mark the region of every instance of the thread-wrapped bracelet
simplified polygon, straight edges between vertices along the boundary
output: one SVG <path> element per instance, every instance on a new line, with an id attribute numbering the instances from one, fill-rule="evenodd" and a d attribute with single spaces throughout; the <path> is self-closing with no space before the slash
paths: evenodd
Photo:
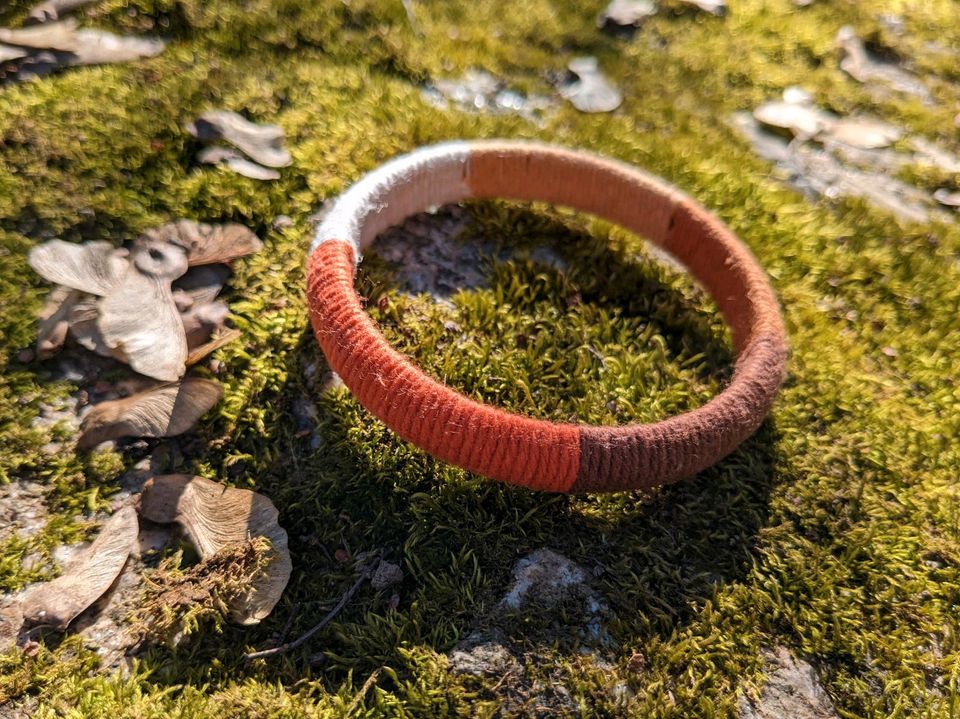
<path id="1" fill-rule="evenodd" d="M 311 248 L 308 273 L 308 297 L 314 333 L 332 368 L 363 405 L 399 435 L 437 457 L 487 477 L 536 489 L 560 492 L 615 491 L 655 486 L 693 475 L 724 457 L 757 429 L 770 408 L 783 379 L 787 353 L 786 334 L 776 297 L 762 268 L 746 246 L 714 216 L 675 188 L 629 165 L 584 152 L 535 143 L 507 141 L 463 141 L 422 148 L 392 160 L 361 179 L 340 196 L 318 230 Z M 594 214 L 646 237 L 678 259 L 713 297 L 732 332 L 737 359 L 729 386 L 702 407 L 655 423 L 608 427 L 552 423 L 512 414 L 471 400 L 429 377 L 389 345 L 362 307 L 353 285 L 359 255 L 383 230 L 428 207 L 479 197 L 550 202 Z"/>

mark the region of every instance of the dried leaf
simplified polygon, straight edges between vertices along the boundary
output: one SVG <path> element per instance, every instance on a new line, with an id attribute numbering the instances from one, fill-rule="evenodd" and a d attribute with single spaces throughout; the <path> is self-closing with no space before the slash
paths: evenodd
<path id="1" fill-rule="evenodd" d="M 57 65 L 73 66 L 116 63 L 156 56 L 165 48 L 165 42 L 158 39 L 127 36 L 118 36 L 108 32 L 87 28 L 78 29 L 75 20 L 67 20 L 56 22 L 47 22 L 36 26 L 18 29 L 0 28 L 0 42 L 52 53 Z"/>
<path id="2" fill-rule="evenodd" d="M 680 0 L 682 2 L 719 17 L 726 15 L 727 9 L 726 0 Z"/>
<path id="3" fill-rule="evenodd" d="M 283 146 L 285 132 L 279 126 L 267 124 L 257 124 L 249 121 L 237 113 L 225 110 L 212 110 L 204 113 L 186 129 L 201 142 L 208 143 L 223 140 L 237 148 L 254 161 L 266 167 L 280 168 L 291 164 L 291 156 Z"/>
<path id="4" fill-rule="evenodd" d="M 261 536 L 270 540 L 273 555 L 262 577 L 251 586 L 250 591 L 238 598 L 231 607 L 231 619 L 241 624 L 255 624 L 268 615 L 281 596 L 291 574 L 291 562 L 287 545 L 287 535 L 278 522 L 278 511 L 265 496 L 249 490 L 230 488 L 203 478 L 184 475 L 161 475 L 148 480 L 141 495 L 140 514 L 148 520 L 163 523 L 176 522 L 193 544 L 202 560 L 211 557 L 224 548 Z"/>
<path id="5" fill-rule="evenodd" d="M 851 26 L 844 26 L 838 31 L 837 42 L 841 55 L 840 68 L 858 82 L 867 83 L 877 81 L 885 84 L 897 91 L 914 95 L 929 103 L 933 101 L 929 91 L 915 76 L 899 67 L 896 63 L 888 61 L 870 52 Z"/>
<path id="6" fill-rule="evenodd" d="M 244 158 L 237 157 L 227 159 L 224 164 L 232 171 L 242 176 L 252 179 L 264 181 L 276 180 L 280 178 L 280 173 L 275 170 L 264 167 Z"/>
<path id="7" fill-rule="evenodd" d="M 596 57 L 580 57 L 570 61 L 568 68 L 578 79 L 560 88 L 561 95 L 573 104 L 578 110 L 589 113 L 610 112 L 619 107 L 623 99 L 622 94 L 600 71 Z"/>
<path id="8" fill-rule="evenodd" d="M 657 7 L 653 0 L 612 0 L 606 8 L 597 19 L 597 24 L 601 29 L 620 28 L 638 28 L 649 18 L 654 16 L 657 12 Z"/>
<path id="9" fill-rule="evenodd" d="M 954 191 L 952 192 L 944 188 L 940 188 L 934 192 L 933 196 L 936 201 L 945 206 L 955 208 L 960 208 L 960 192 Z"/>
<path id="10" fill-rule="evenodd" d="M 185 255 L 181 249 L 162 244 L 168 251 L 157 256 L 158 250 L 154 242 L 134 249 L 134 260 L 121 283 L 106 297 L 100 301 L 97 326 L 107 347 L 113 352 L 121 352 L 135 371 L 160 380 L 171 381 L 179 379 L 185 373 L 185 361 L 188 350 L 184 330 L 174 302 L 170 285 L 171 273 L 184 271 L 186 267 Z M 180 256 L 179 262 L 171 257 Z"/>
<path id="11" fill-rule="evenodd" d="M 834 124 L 836 118 L 811 106 L 794 102 L 775 101 L 766 103 L 755 109 L 753 114 L 755 119 L 766 128 L 788 136 L 794 136 L 803 139 L 813 137 Z"/>
<path id="12" fill-rule="evenodd" d="M 865 149 L 877 149 L 887 147 L 903 137 L 903 131 L 899 128 L 884 122 L 868 118 L 843 118 L 835 122 L 826 130 L 825 135 L 830 138 L 854 147 Z"/>
<path id="13" fill-rule="evenodd" d="M 91 294 L 102 296 L 107 295 L 125 275 L 129 264 L 125 251 L 115 249 L 110 243 L 101 241 L 78 244 L 55 239 L 32 248 L 28 258 L 30 266 L 45 279 L 51 282 Z"/>
<path id="14" fill-rule="evenodd" d="M 227 265 L 219 264 L 210 264 L 190 268 L 184 275 L 173 282 L 172 287 L 176 304 L 181 312 L 195 305 L 207 304 L 213 302 L 219 294 L 230 275 L 231 271 Z"/>
<path id="15" fill-rule="evenodd" d="M 147 231 L 137 240 L 137 244 L 149 242 L 165 242 L 178 245 L 186 250 L 188 261 L 190 266 L 229 262 L 233 260 L 259 251 L 263 246 L 257 235 L 246 227 L 237 223 L 217 224 L 198 223 L 194 221 L 182 219 Z"/>
<path id="16" fill-rule="evenodd" d="M 199 362 L 213 352 L 222 347 L 237 339 L 241 336 L 241 332 L 237 329 L 231 328 L 222 332 L 216 337 L 192 350 L 187 358 L 187 365 L 191 366 Z"/>
<path id="17" fill-rule="evenodd" d="M 104 340 L 97 323 L 97 319 L 99 315 L 98 300 L 92 296 L 86 295 L 75 303 L 71 310 L 69 318 L 69 328 L 71 336 L 83 347 L 101 356 L 113 358 L 125 363 L 129 360 L 120 349 L 111 349 Z"/>
<path id="18" fill-rule="evenodd" d="M 69 326 L 69 319 L 74 306 L 82 296 L 81 292 L 59 285 L 53 288 L 44 307 L 39 314 L 40 320 L 37 343 L 37 356 L 41 359 L 46 359 L 57 353 L 62 347 L 65 342 Z"/>
<path id="19" fill-rule="evenodd" d="M 138 532 L 138 521 L 135 509 L 128 506 L 117 511 L 108 519 L 94 542 L 84 550 L 63 574 L 50 582 L 39 585 L 27 591 L 21 600 L 24 619 L 30 625 L 52 626 L 63 631 L 72 620 L 92 604 L 108 590 L 122 570 L 132 549 L 136 544 Z"/>
<path id="20" fill-rule="evenodd" d="M 28 23 L 43 23 L 55 21 L 67 13 L 94 2 L 96 0 L 47 0 L 33 7 L 28 14 Z"/>
<path id="21" fill-rule="evenodd" d="M 219 300 L 205 305 L 196 305 L 180 315 L 186 337 L 187 345 L 191 351 L 204 344 L 218 331 L 222 329 L 229 314 L 229 309 L 227 305 Z"/>
<path id="22" fill-rule="evenodd" d="M 221 399 L 223 393 L 219 383 L 210 380 L 189 377 L 178 383 L 164 384 L 123 399 L 103 402 L 96 405 L 86 414 L 81 423 L 81 432 L 77 445 L 79 449 L 89 449 L 105 441 L 122 437 L 170 437 L 180 435 L 192 429 L 198 420 Z"/>

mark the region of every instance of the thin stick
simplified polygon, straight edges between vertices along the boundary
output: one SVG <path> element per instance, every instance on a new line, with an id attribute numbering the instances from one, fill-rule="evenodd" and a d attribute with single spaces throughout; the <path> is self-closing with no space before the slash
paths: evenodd
<path id="1" fill-rule="evenodd" d="M 344 716 L 348 718 L 357 707 L 365 696 L 367 692 L 376 681 L 382 669 L 382 667 L 375 670 L 368 678 L 362 686 L 360 690 L 346 710 Z"/>
<path id="2" fill-rule="evenodd" d="M 366 579 L 370 576 L 373 564 L 366 566 L 357 579 L 328 614 L 317 624 L 294 641 L 286 643 L 274 648 L 253 652 L 245 653 L 243 657 L 247 660 L 272 656 L 290 651 L 304 644 L 307 640 L 324 627 L 341 611 L 355 594 Z"/>

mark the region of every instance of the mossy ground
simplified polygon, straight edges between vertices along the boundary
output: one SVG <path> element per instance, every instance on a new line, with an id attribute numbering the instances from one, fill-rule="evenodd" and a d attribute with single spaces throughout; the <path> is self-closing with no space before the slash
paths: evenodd
<path id="1" fill-rule="evenodd" d="M 631 39 L 606 37 L 593 23 L 605 0 L 412 3 L 422 34 L 413 32 L 399 0 L 249 0 L 108 0 L 90 13 L 96 26 L 170 36 L 164 55 L 143 63 L 81 70 L 0 90 L 0 363 L 0 482 L 45 482 L 52 520 L 39 535 L 0 546 L 0 590 L 11 591 L 56 570 L 49 553 L 59 543 L 83 539 L 131 457 L 108 452 L 88 458 L 42 453 L 51 431 L 30 427 L 40 405 L 75 389 L 42 363 L 18 364 L 17 353 L 35 339 L 34 314 L 46 291 L 24 261 L 28 247 L 47 238 L 125 240 L 154 223 L 181 216 L 245 222 L 265 238 L 266 250 L 241 264 L 226 297 L 245 340 L 223 349 L 225 401 L 184 446 L 179 469 L 263 491 L 277 505 L 291 538 L 295 572 L 274 615 L 256 629 L 228 628 L 177 649 L 151 649 L 127 678 L 97 674 L 95 655 L 75 639 L 0 658 L 0 708 L 27 702 L 39 716 L 338 716 L 352 705 L 355 716 L 474 716 L 496 711 L 495 682 L 448 675 L 443 655 L 490 612 L 518 556 L 547 545 L 597 571 L 594 586 L 610 606 L 613 672 L 578 650 L 578 638 L 535 623 L 512 627 L 511 638 L 540 658 L 540 672 L 564 683 L 585 716 L 732 716 L 738 691 L 758 679 L 761 646 L 782 643 L 813 662 L 843 717 L 960 715 L 960 484 L 960 387 L 960 232 L 955 225 L 904 225 L 860 202 L 811 203 L 779 184 L 725 120 L 797 83 L 809 87 L 824 108 L 877 114 L 956 150 L 960 71 L 955 55 L 929 47 L 960 47 L 960 11 L 952 0 L 824 0 L 801 12 L 788 0 L 733 0 L 725 20 L 669 8 Z M 399 440 L 342 391 L 310 389 L 303 369 L 320 358 L 308 331 L 302 283 L 310 213 L 369 168 L 405 149 L 446 138 L 495 136 L 538 137 L 619 157 L 667 177 L 714 209 L 752 248 L 772 276 L 785 308 L 793 349 L 788 382 L 767 424 L 737 452 L 698 477 L 650 496 L 558 497 L 500 487 L 441 464 Z M 519 252 L 507 260 L 491 259 L 488 286 L 455 294 L 452 306 L 400 294 L 382 261 L 367 264 L 361 289 L 391 340 L 431 372 L 473 396 L 537 416 L 605 423 L 655 419 L 704 402 L 726 379 L 728 351 L 723 327 L 688 280 L 646 258 L 638 239 L 568 213 L 487 203 L 471 208 L 477 230 Z M 541 128 L 518 118 L 437 110 L 420 97 L 421 82 L 481 67 L 530 92 L 552 93 L 545 76 L 578 54 L 593 54 L 624 90 L 625 104 L 612 116 L 582 115 L 561 104 Z M 195 145 L 181 126 L 212 105 L 283 125 L 295 161 L 278 182 L 264 184 L 193 164 Z M 315 623 L 351 583 L 354 570 L 332 556 L 340 548 L 389 551 L 407 570 L 395 610 L 386 594 L 364 589 L 341 616 L 302 650 L 272 660 L 244 663 L 243 647 L 264 647 L 296 611 L 291 637 Z M 846 22 L 913 58 L 938 103 L 871 94 L 838 71 L 833 37 Z M 318 443 L 299 435 L 291 407 L 306 393 L 319 405 Z M 549 244 L 568 261 L 565 272 L 535 261 L 525 249 Z M 637 694 L 629 708 L 617 707 L 609 688 L 622 680 Z M 877 19 L 890 11 L 903 15 L 907 33 L 894 37 Z M 31 3 L 18 0 L 0 18 L 14 24 Z M 375 686 L 354 704 L 364 679 L 381 667 Z M 26 570 L 20 560 L 36 551 L 50 561 Z M 292 228 L 271 229 L 280 213 L 293 218 Z"/>

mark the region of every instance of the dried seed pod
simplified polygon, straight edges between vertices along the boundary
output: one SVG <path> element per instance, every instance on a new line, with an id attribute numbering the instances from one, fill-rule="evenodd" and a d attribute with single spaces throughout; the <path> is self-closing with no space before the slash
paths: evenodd
<path id="1" fill-rule="evenodd" d="M 99 403 L 90 410 L 81 422 L 81 432 L 77 445 L 79 449 L 89 449 L 104 441 L 124 437 L 170 437 L 182 434 L 192 429 L 201 416 L 214 406 L 222 397 L 222 389 L 216 381 L 189 377 L 178 383 L 164 384 L 126 398 Z"/>
<path id="2" fill-rule="evenodd" d="M 40 320 L 37 343 L 37 356 L 41 359 L 46 359 L 56 354 L 62 347 L 65 342 L 69 326 L 70 316 L 76 304 L 83 295 L 79 291 L 58 285 L 53 288 L 49 295 L 46 303 L 39 315 Z"/>
<path id="3" fill-rule="evenodd" d="M 245 594 L 237 598 L 231 607 L 231 620 L 241 624 L 255 624 L 268 615 L 276 604 L 287 584 L 292 568 L 287 542 L 287 534 L 279 524 L 277 510 L 266 496 L 244 489 L 229 488 L 206 479 L 184 475 L 159 475 L 147 481 L 140 499 L 140 515 L 149 520 L 161 523 L 177 522 L 203 559 L 207 559 L 226 547 L 260 536 L 270 539 L 272 556 L 262 575 Z"/>
<path id="4" fill-rule="evenodd" d="M 30 266 L 45 279 L 51 282 L 94 295 L 106 296 L 125 275 L 129 264 L 126 254 L 123 250 L 117 250 L 108 242 L 90 242 L 82 244 L 71 243 L 55 239 L 32 248 L 28 258 Z"/>
<path id="5" fill-rule="evenodd" d="M 51 581 L 29 589 L 21 599 L 21 608 L 25 622 L 30 625 L 52 626 L 60 630 L 66 629 L 70 622 L 98 599 L 108 590 L 122 570 L 131 551 L 136 545 L 139 525 L 135 508 L 128 506 L 117 511 L 109 518 L 92 544 L 84 550 L 62 575 Z"/>
<path id="6" fill-rule="evenodd" d="M 288 166 L 292 161 L 289 153 L 284 147 L 284 130 L 276 125 L 252 123 L 235 112 L 224 110 L 213 110 L 204 113 L 193 123 L 187 126 L 187 130 L 201 142 L 208 143 L 222 140 L 239 149 L 251 159 L 263 166 L 277 168 Z"/>
<path id="7" fill-rule="evenodd" d="M 132 261 L 122 281 L 99 304 L 97 326 L 109 350 L 121 352 L 135 371 L 159 380 L 172 381 L 179 379 L 185 372 L 185 361 L 188 351 L 185 333 L 172 294 L 171 281 L 187 270 L 186 255 L 183 249 L 173 245 L 156 242 L 148 242 L 137 246 L 132 253 Z"/>
<path id="8" fill-rule="evenodd" d="M 221 264 L 209 264 L 190 268 L 187 272 L 172 283 L 174 298 L 178 308 L 182 312 L 195 305 L 201 305 L 211 303 L 216 299 L 230 275 L 231 271 L 227 265 Z"/>
<path id="9" fill-rule="evenodd" d="M 214 263 L 226 263 L 243 256 L 257 252 L 262 248 L 262 242 L 248 227 L 235 223 L 217 224 L 199 223 L 194 221 L 181 219 L 144 232 L 137 241 L 137 245 L 150 242 L 164 242 L 178 245 L 186 250 L 189 266 L 204 265 Z"/>

